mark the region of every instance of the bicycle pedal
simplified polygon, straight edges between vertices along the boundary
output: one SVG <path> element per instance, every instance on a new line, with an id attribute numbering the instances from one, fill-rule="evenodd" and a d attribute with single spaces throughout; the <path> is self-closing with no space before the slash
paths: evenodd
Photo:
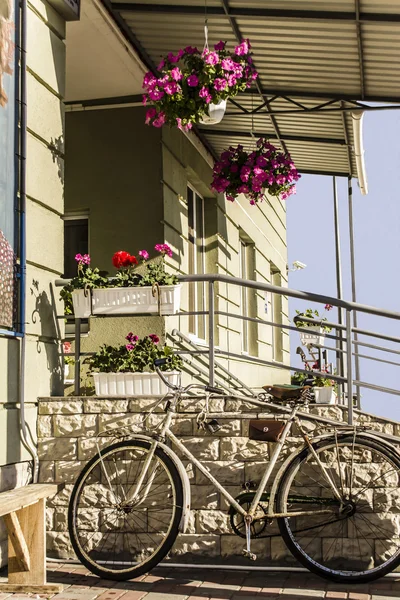
<path id="1" fill-rule="evenodd" d="M 257 555 L 245 549 L 243 549 L 243 555 L 250 560 L 255 561 L 257 560 Z"/>

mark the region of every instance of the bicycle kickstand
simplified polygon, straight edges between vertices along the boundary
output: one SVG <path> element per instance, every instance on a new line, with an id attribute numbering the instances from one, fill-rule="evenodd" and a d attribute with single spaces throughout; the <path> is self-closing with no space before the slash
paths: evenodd
<path id="1" fill-rule="evenodd" d="M 243 549 L 243 555 L 253 561 L 257 560 L 257 555 L 251 552 L 251 533 L 250 529 L 251 521 L 251 517 L 245 517 L 246 537 L 246 549 Z"/>

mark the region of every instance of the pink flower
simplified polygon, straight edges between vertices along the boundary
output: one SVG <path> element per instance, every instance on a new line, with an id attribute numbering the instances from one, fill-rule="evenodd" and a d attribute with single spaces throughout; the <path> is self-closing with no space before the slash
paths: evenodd
<path id="1" fill-rule="evenodd" d="M 191 87 L 195 87 L 198 85 L 199 81 L 197 75 L 193 74 L 187 78 L 187 84 Z"/>
<path id="2" fill-rule="evenodd" d="M 237 188 L 238 193 L 248 194 L 249 192 L 250 191 L 248 186 L 244 184 L 243 184 Z"/>
<path id="3" fill-rule="evenodd" d="M 166 119 L 165 114 L 164 112 L 160 112 L 153 122 L 153 126 L 157 127 L 158 128 L 162 127 L 165 123 Z"/>
<path id="4" fill-rule="evenodd" d="M 87 254 L 83 255 L 81 254 L 77 254 L 75 257 L 75 259 L 78 263 L 80 265 L 87 265 L 87 267 L 90 263 L 90 256 Z"/>
<path id="5" fill-rule="evenodd" d="M 219 57 L 217 53 L 215 52 L 208 52 L 205 56 L 205 62 L 210 65 L 215 65 L 219 63 Z"/>
<path id="6" fill-rule="evenodd" d="M 156 89 L 150 89 L 149 92 L 149 96 L 152 101 L 157 101 L 161 99 L 164 95 L 164 93 L 162 90 Z"/>
<path id="7" fill-rule="evenodd" d="M 276 177 L 276 182 L 278 185 L 282 185 L 286 183 L 286 179 L 285 175 L 281 174 L 278 174 Z"/>
<path id="8" fill-rule="evenodd" d="M 147 104 L 148 99 L 147 95 L 144 94 L 142 97 L 142 103 L 145 107 Z"/>
<path id="9" fill-rule="evenodd" d="M 203 86 L 200 90 L 199 93 L 199 97 L 203 98 L 206 102 L 208 104 L 211 102 L 212 98 L 212 97 L 208 88 Z"/>
<path id="10" fill-rule="evenodd" d="M 222 177 L 218 177 L 212 182 L 212 187 L 216 192 L 221 193 L 225 192 L 230 183 L 231 182 L 227 179 Z"/>
<path id="11" fill-rule="evenodd" d="M 172 250 L 168 244 L 158 244 L 155 246 L 155 250 L 159 252 L 163 255 L 167 255 L 170 257 L 174 256 L 173 255 Z"/>
<path id="12" fill-rule="evenodd" d="M 173 81 L 165 84 L 164 87 L 165 92 L 169 95 L 173 95 L 178 92 L 180 88 L 178 84 L 174 81 Z"/>
<path id="13" fill-rule="evenodd" d="M 149 257 L 149 253 L 145 250 L 140 250 L 138 253 L 138 254 L 145 262 Z"/>
<path id="14" fill-rule="evenodd" d="M 192 129 L 192 123 L 187 123 L 186 125 L 182 125 L 182 119 L 178 117 L 176 119 L 177 123 L 177 127 L 182 131 L 187 132 Z"/>
<path id="15" fill-rule="evenodd" d="M 168 54 L 167 58 L 169 62 L 173 63 L 177 63 L 182 57 L 184 53 L 183 49 L 179 50 L 176 56 L 171 52 Z"/>
<path id="16" fill-rule="evenodd" d="M 216 78 L 214 81 L 214 86 L 215 90 L 219 91 L 223 91 L 225 90 L 227 86 L 227 82 L 226 79 L 220 78 Z"/>
<path id="17" fill-rule="evenodd" d="M 252 190 L 255 192 L 260 192 L 262 189 L 262 185 L 263 183 L 261 179 L 257 177 L 253 177 L 251 185 L 252 185 Z"/>
<path id="18" fill-rule="evenodd" d="M 164 69 L 165 64 L 165 60 L 163 58 L 159 64 L 158 63 L 157 69 L 158 71 L 162 71 L 163 67 Z"/>
<path id="19" fill-rule="evenodd" d="M 227 200 L 231 202 L 234 202 L 235 201 L 235 197 L 231 195 L 228 195 L 227 193 L 226 198 Z"/>
<path id="20" fill-rule="evenodd" d="M 235 69 L 235 62 L 230 58 L 224 58 L 221 62 L 222 69 L 226 71 L 234 71 Z"/>
<path id="21" fill-rule="evenodd" d="M 155 81 L 155 77 L 154 76 L 151 72 L 147 72 L 144 77 L 143 82 L 143 87 L 146 87 L 150 84 Z"/>
<path id="22" fill-rule="evenodd" d="M 152 107 L 147 110 L 146 115 L 145 124 L 148 125 L 149 125 L 151 121 L 157 114 L 157 110 L 153 107 Z"/>
<path id="23" fill-rule="evenodd" d="M 230 74 L 228 77 L 227 82 L 228 80 L 228 86 L 231 87 L 235 86 L 237 82 L 237 80 L 234 74 Z"/>
<path id="24" fill-rule="evenodd" d="M 251 172 L 251 168 L 248 166 L 243 166 L 241 169 L 240 175 L 240 179 L 244 182 L 247 182 L 249 178 Z"/>
<path id="25" fill-rule="evenodd" d="M 157 345 L 160 341 L 159 337 L 155 334 L 151 334 L 148 336 L 153 343 Z"/>
<path id="26" fill-rule="evenodd" d="M 220 42 L 214 45 L 214 49 L 217 51 L 221 51 L 224 50 L 226 43 L 227 42 L 220 41 Z"/>
<path id="27" fill-rule="evenodd" d="M 324 310 L 330 311 L 333 307 L 334 306 L 330 304 L 326 304 L 324 308 L 326 309 Z"/>
<path id="28" fill-rule="evenodd" d="M 125 339 L 131 344 L 135 344 L 139 339 L 139 337 L 131 332 L 129 332 Z"/>
<path id="29" fill-rule="evenodd" d="M 179 81 L 181 80 L 183 76 L 181 70 L 180 71 L 179 67 L 174 67 L 171 71 L 171 76 L 175 81 Z"/>
<path id="30" fill-rule="evenodd" d="M 251 47 L 249 40 L 243 40 L 240 45 L 236 46 L 235 49 L 235 54 L 239 56 L 245 55 L 248 54 L 249 51 Z"/>
<path id="31" fill-rule="evenodd" d="M 198 51 L 197 47 L 187 46 L 184 50 L 186 54 L 188 54 L 190 55 L 199 53 L 199 49 Z"/>
<path id="32" fill-rule="evenodd" d="M 134 344 L 126 344 L 125 346 L 126 350 L 130 351 L 134 350 L 135 346 Z"/>
<path id="33" fill-rule="evenodd" d="M 71 351 L 71 343 L 72 342 L 67 341 L 63 342 L 63 353 L 65 354 L 69 354 Z"/>
<path id="34" fill-rule="evenodd" d="M 256 165 L 259 167 L 265 167 L 268 163 L 267 159 L 263 156 L 261 155 L 256 158 Z"/>

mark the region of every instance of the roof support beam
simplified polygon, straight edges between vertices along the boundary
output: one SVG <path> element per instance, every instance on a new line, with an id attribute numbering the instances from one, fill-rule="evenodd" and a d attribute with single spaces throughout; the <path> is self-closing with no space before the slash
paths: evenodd
<path id="1" fill-rule="evenodd" d="M 303 10 L 299 9 L 234 7 L 229 10 L 231 18 L 240 17 L 247 17 L 286 18 L 312 20 L 354 21 L 358 18 L 355 11 Z M 196 6 L 190 5 L 173 5 L 149 3 L 147 4 L 143 3 L 135 4 L 127 2 L 116 2 L 112 4 L 115 10 L 122 11 L 144 13 L 152 12 L 162 14 L 173 14 L 204 15 L 204 3 L 200 3 Z M 364 13 L 359 13 L 359 18 L 360 22 L 400 22 L 400 13 Z M 224 9 L 217 6 L 208 6 L 207 11 L 208 15 L 221 16 L 225 15 Z"/>
<path id="2" fill-rule="evenodd" d="M 288 152 L 285 142 L 282 137 L 280 133 L 278 125 L 275 118 L 271 113 L 271 110 L 268 99 L 263 95 L 260 82 L 258 78 L 255 82 L 258 94 L 259 94 L 263 102 L 263 106 L 268 114 L 275 132 L 275 136 L 279 141 L 283 150 L 286 152 Z M 226 16 L 228 17 L 231 27 L 239 44 L 242 41 L 243 37 L 237 24 L 235 19 L 231 16 L 229 4 L 228 0 L 221 0 L 222 5 Z"/>
<path id="3" fill-rule="evenodd" d="M 365 86 L 364 63 L 362 35 L 360 17 L 360 0 L 355 0 L 356 16 L 356 23 L 357 39 L 358 49 L 359 65 L 360 77 L 361 95 L 361 99 L 364 100 L 365 96 Z"/>
<path id="4" fill-rule="evenodd" d="M 353 95 L 323 91 L 317 92 L 306 90 L 293 90 L 270 88 L 263 88 L 262 91 L 263 96 L 270 96 L 274 95 L 283 97 L 286 96 L 294 98 L 306 98 L 329 99 L 343 100 L 349 102 L 356 102 L 354 94 Z M 366 95 L 363 101 L 370 102 L 377 102 L 400 103 L 400 93 L 396 96 L 384 96 Z M 248 94 L 252 91 L 246 90 L 242 93 Z"/>
<path id="5" fill-rule="evenodd" d="M 218 129 L 214 127 L 207 128 L 201 127 L 198 129 L 203 133 L 210 136 L 242 137 L 248 138 L 257 137 L 264 137 L 274 139 L 278 139 L 275 132 L 259 132 L 227 130 Z M 346 140 L 341 138 L 318 137 L 295 135 L 285 135 L 284 138 L 288 141 L 293 141 L 313 143 L 317 143 L 346 146 Z"/>

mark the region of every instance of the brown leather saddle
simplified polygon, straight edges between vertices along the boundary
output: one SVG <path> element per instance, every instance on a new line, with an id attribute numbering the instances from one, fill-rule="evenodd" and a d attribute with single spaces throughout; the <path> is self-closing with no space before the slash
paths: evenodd
<path id="1" fill-rule="evenodd" d="M 303 397 L 306 391 L 310 389 L 310 386 L 278 386 L 274 385 L 272 386 L 263 386 L 263 389 L 273 396 L 276 399 L 284 401 L 291 400 L 301 400 Z"/>

